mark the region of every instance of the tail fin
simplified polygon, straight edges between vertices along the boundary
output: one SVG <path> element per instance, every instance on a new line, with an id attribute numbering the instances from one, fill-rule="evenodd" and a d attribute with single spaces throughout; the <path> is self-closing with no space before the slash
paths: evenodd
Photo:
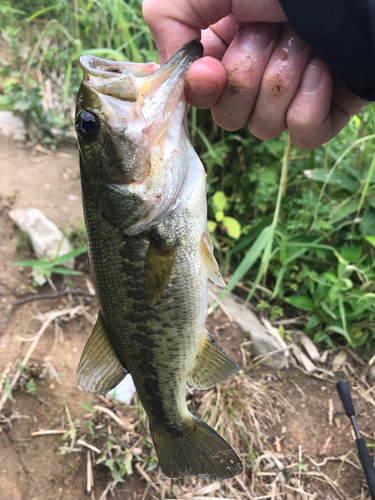
<path id="1" fill-rule="evenodd" d="M 230 446 L 215 430 L 199 419 L 191 415 L 184 422 L 178 423 L 169 432 L 165 429 L 150 424 L 151 433 L 161 468 L 167 477 L 182 477 L 189 474 L 195 475 L 201 478 L 220 479 L 230 478 L 242 472 L 243 468 L 241 460 Z"/>

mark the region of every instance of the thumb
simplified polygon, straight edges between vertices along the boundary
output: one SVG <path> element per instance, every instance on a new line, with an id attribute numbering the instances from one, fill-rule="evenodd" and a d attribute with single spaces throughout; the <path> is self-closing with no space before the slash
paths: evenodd
<path id="1" fill-rule="evenodd" d="M 287 20 L 278 0 L 178 0 L 143 0 L 143 15 L 155 40 L 160 56 L 161 65 L 185 45 L 194 40 L 201 38 L 201 31 L 216 23 L 230 14 L 240 23 L 261 21 L 270 22 L 283 22 Z"/>

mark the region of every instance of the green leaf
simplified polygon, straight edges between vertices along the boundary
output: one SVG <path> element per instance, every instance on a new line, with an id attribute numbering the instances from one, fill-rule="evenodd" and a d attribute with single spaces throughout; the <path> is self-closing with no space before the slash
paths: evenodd
<path id="1" fill-rule="evenodd" d="M 36 387 L 35 383 L 31 378 L 27 383 L 26 385 L 27 391 L 30 395 L 35 395 L 37 391 L 36 392 Z"/>
<path id="2" fill-rule="evenodd" d="M 54 259 L 53 263 L 54 265 L 58 265 L 66 262 L 74 258 L 87 252 L 87 245 L 83 245 L 83 246 L 77 248 L 65 254 L 58 257 L 58 258 Z"/>
<path id="3" fill-rule="evenodd" d="M 318 343 L 322 341 L 326 342 L 326 343 L 329 347 L 333 348 L 337 347 L 335 345 L 329 336 L 325 333 L 321 331 L 320 331 L 314 336 L 313 341 L 316 343 Z"/>
<path id="4" fill-rule="evenodd" d="M 349 345 L 352 345 L 352 342 L 346 330 L 343 328 L 337 325 L 331 325 L 327 327 L 327 330 L 330 330 L 341 335 L 345 338 Z"/>
<path id="5" fill-rule="evenodd" d="M 5 379 L 5 390 L 7 394 L 8 398 L 8 399 L 12 400 L 13 398 L 11 389 L 9 380 L 9 376 L 7 375 Z"/>
<path id="6" fill-rule="evenodd" d="M 269 263 L 274 255 L 278 252 L 277 247 L 272 253 L 273 239 L 274 238 L 270 238 L 267 243 L 263 253 L 260 265 L 258 271 L 252 287 L 246 299 L 246 303 L 250 301 L 262 277 L 266 272 L 268 268 Z"/>
<path id="7" fill-rule="evenodd" d="M 64 6 L 62 3 L 58 3 L 60 4 L 57 4 L 43 8 L 44 9 L 39 10 L 30 16 L 27 20 L 28 23 L 37 17 L 48 11 L 55 10 L 62 8 Z"/>
<path id="8" fill-rule="evenodd" d="M 214 205 L 217 209 L 219 211 L 225 210 L 227 206 L 227 198 L 224 192 L 220 191 L 218 191 L 213 195 L 212 200 Z"/>
<path id="9" fill-rule="evenodd" d="M 316 169 L 312 170 L 305 170 L 304 175 L 310 179 L 318 181 L 323 182 L 327 181 L 328 184 L 333 185 L 337 187 L 345 189 L 352 193 L 358 192 L 359 186 L 359 182 L 346 175 L 336 170 L 330 175 L 330 170 L 322 169 Z"/>
<path id="10" fill-rule="evenodd" d="M 344 304 L 344 302 L 342 294 L 339 294 L 338 297 L 339 311 L 341 320 L 345 334 L 345 336 L 350 346 L 351 344 L 351 340 L 347 330 L 347 326 L 346 315 Z"/>
<path id="11" fill-rule="evenodd" d="M 363 301 L 364 300 L 371 299 L 372 302 L 374 298 L 375 300 L 375 293 L 368 293 L 364 294 L 362 297 L 361 296 L 357 302 L 357 304 Z"/>
<path id="12" fill-rule="evenodd" d="M 375 235 L 370 235 L 365 237 L 365 240 L 369 243 L 374 247 L 375 247 Z"/>
<path id="13" fill-rule="evenodd" d="M 335 207 L 332 211 L 330 215 L 330 219 L 332 223 L 333 223 L 337 222 L 347 217 L 351 214 L 357 212 L 359 206 L 359 202 L 358 200 L 356 201 L 350 201 L 346 202 L 346 201 Z"/>
<path id="14" fill-rule="evenodd" d="M 312 299 L 306 296 L 294 296 L 292 297 L 288 297 L 284 299 L 285 301 L 294 307 L 306 311 L 311 311 L 315 309 L 315 305 Z"/>
<path id="15" fill-rule="evenodd" d="M 345 284 L 348 290 L 352 289 L 353 287 L 353 281 L 348 278 L 344 278 L 343 281 Z"/>
<path id="16" fill-rule="evenodd" d="M 107 459 L 105 462 L 105 464 L 110 470 L 113 479 L 119 482 L 124 482 L 124 480 L 121 476 L 115 464 L 116 463 L 114 459 Z"/>
<path id="17" fill-rule="evenodd" d="M 350 263 L 355 263 L 359 260 L 362 255 L 363 251 L 363 245 L 360 243 L 354 243 L 349 245 L 341 247 L 340 252 L 341 257 L 345 260 Z M 374 247 L 375 245 L 375 235 L 374 238 Z"/>
<path id="18" fill-rule="evenodd" d="M 338 279 L 336 275 L 330 272 L 324 272 L 322 276 L 327 280 L 332 283 L 337 283 Z"/>
<path id="19" fill-rule="evenodd" d="M 223 224 L 229 236 L 235 239 L 239 238 L 241 234 L 241 226 L 239 222 L 235 219 L 231 217 L 224 217 L 223 222 Z"/>
<path id="20" fill-rule="evenodd" d="M 242 250 L 249 247 L 252 242 L 256 240 L 265 227 L 269 226 L 272 222 L 273 216 L 271 215 L 263 218 L 261 221 L 239 240 L 238 244 L 232 249 L 230 251 L 231 254 Z"/>
<path id="21" fill-rule="evenodd" d="M 365 237 L 371 235 L 375 235 L 375 210 L 371 208 L 366 211 L 362 217 L 362 218 L 361 222 L 359 226 L 362 236 Z"/>
<path id="22" fill-rule="evenodd" d="M 337 319 L 337 316 L 331 308 L 324 302 L 323 301 L 320 305 L 324 312 L 330 316 L 334 319 Z"/>
<path id="23" fill-rule="evenodd" d="M 215 218 L 217 222 L 219 222 L 223 221 L 224 217 L 224 212 L 221 210 L 215 213 Z"/>
<path id="24" fill-rule="evenodd" d="M 307 321 L 306 327 L 307 329 L 311 329 L 317 326 L 320 322 L 318 315 L 315 313 L 313 313 L 309 318 L 308 323 Z"/>
<path id="25" fill-rule="evenodd" d="M 209 221 L 211 220 L 207 221 L 207 226 L 210 233 L 214 232 L 217 226 L 217 223 L 213 221 Z"/>
<path id="26" fill-rule="evenodd" d="M 56 274 L 67 275 L 82 276 L 83 274 L 82 272 L 69 269 L 65 268 L 57 267 L 53 267 L 52 270 L 52 272 Z"/>
<path id="27" fill-rule="evenodd" d="M 274 227 L 272 224 L 263 229 L 263 230 L 260 234 L 239 265 L 236 269 L 232 277 L 227 286 L 227 290 L 224 290 L 219 297 L 221 301 L 235 286 L 243 277 L 249 270 L 257 260 L 266 246 L 269 241 L 273 239 L 274 231 Z"/>
<path id="28" fill-rule="evenodd" d="M 268 184 L 272 184 L 276 183 L 276 178 L 277 180 L 278 173 L 275 169 L 269 168 L 265 168 L 259 175 L 259 180 L 264 182 Z"/>

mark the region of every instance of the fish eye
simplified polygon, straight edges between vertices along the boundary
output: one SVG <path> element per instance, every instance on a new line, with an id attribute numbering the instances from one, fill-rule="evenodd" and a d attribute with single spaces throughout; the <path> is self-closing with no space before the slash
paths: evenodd
<path id="1" fill-rule="evenodd" d="M 99 130 L 99 121 L 95 114 L 91 112 L 83 110 L 78 116 L 76 120 L 76 124 L 75 125 L 76 131 L 82 139 L 86 140 L 93 139 L 97 134 Z"/>

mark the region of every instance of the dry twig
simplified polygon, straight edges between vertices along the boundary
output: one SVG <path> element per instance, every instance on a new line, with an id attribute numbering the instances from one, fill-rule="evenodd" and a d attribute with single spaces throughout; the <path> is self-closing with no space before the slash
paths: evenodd
<path id="1" fill-rule="evenodd" d="M 136 469 L 139 473 L 151 486 L 158 494 L 161 494 L 161 490 L 160 489 L 154 482 L 150 477 L 143 469 L 140 465 L 141 464 L 136 464 L 135 467 Z"/>
<path id="2" fill-rule="evenodd" d="M 58 429 L 56 430 L 43 430 L 32 432 L 30 435 L 31 437 L 47 435 L 54 435 L 63 434 L 67 431 L 65 430 Z"/>
<path id="3" fill-rule="evenodd" d="M 33 295 L 21 298 L 8 304 L 4 312 L 2 320 L 0 322 L 0 330 L 4 326 L 8 318 L 10 313 L 13 308 L 26 303 L 38 300 L 51 299 L 59 298 L 63 296 L 70 295 L 79 295 L 91 297 L 96 297 L 89 292 L 79 289 L 74 290 L 64 290 L 57 293 L 49 294 L 41 294 Z"/>

